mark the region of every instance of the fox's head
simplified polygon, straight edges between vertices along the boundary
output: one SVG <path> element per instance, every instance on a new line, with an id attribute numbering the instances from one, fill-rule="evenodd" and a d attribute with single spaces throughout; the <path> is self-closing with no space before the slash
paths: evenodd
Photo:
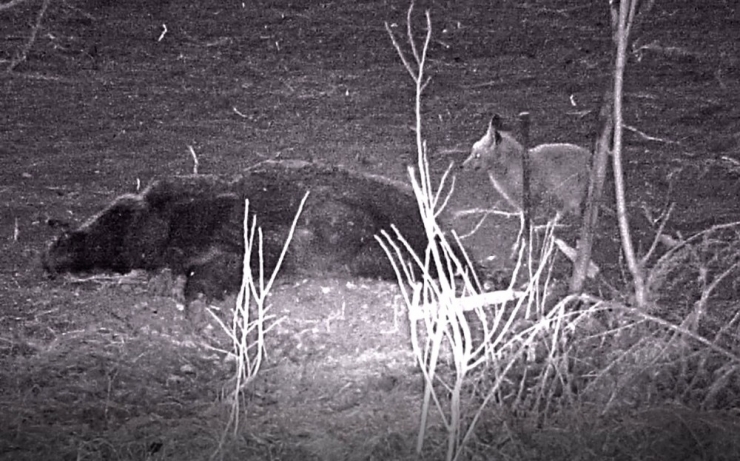
<path id="1" fill-rule="evenodd" d="M 489 160 L 496 155 L 497 146 L 501 144 L 503 138 L 500 130 L 502 123 L 498 114 L 495 114 L 490 120 L 487 131 L 484 136 L 473 144 L 470 156 L 462 163 L 461 168 L 468 170 L 478 170 L 487 166 Z"/>
<path id="2" fill-rule="evenodd" d="M 494 115 L 489 123 L 487 131 L 483 137 L 472 145 L 470 156 L 465 160 L 460 167 L 465 170 L 477 170 L 503 167 L 507 169 L 514 168 L 521 162 L 521 158 L 523 147 L 520 143 L 516 141 L 512 135 L 503 129 L 503 124 L 499 115 Z"/>

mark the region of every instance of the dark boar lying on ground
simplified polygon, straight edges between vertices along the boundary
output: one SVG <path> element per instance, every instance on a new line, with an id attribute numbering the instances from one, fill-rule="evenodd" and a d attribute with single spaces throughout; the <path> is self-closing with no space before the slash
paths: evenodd
<path id="1" fill-rule="evenodd" d="M 306 192 L 310 193 L 280 273 L 308 275 L 339 274 L 363 277 L 394 279 L 395 273 L 386 255 L 374 237 L 382 230 L 391 231 L 392 224 L 398 228 L 418 255 L 423 255 L 427 242 L 415 198 L 409 188 L 386 179 L 304 162 L 265 162 L 256 168 L 231 178 L 209 175 L 178 176 L 154 181 L 140 194 L 122 196 L 78 228 L 64 233 L 49 245 L 42 257 L 43 266 L 49 274 L 72 272 L 110 271 L 125 273 L 135 269 L 156 270 L 168 268 L 175 274 L 187 277 L 184 298 L 191 299 L 200 293 L 216 298 L 238 290 L 241 279 L 244 248 L 243 237 L 244 200 L 249 199 L 250 222 L 253 214 L 263 231 L 263 259 L 268 272 L 275 267 L 302 198 Z M 257 270 L 258 257 L 256 247 L 252 252 L 252 269 Z"/>

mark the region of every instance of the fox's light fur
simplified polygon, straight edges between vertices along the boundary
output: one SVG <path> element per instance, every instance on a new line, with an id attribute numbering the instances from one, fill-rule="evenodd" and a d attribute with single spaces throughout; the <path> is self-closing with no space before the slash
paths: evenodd
<path id="1" fill-rule="evenodd" d="M 530 190 L 533 204 L 536 208 L 544 204 L 547 210 L 553 210 L 566 214 L 580 215 L 581 207 L 587 191 L 590 169 L 590 152 L 580 146 L 564 143 L 540 144 L 529 150 L 530 178 Z M 508 132 L 499 131 L 495 126 L 497 119 L 493 118 L 485 135 L 473 144 L 470 155 L 462 164 L 462 169 L 485 170 L 495 188 L 509 204 L 520 211 L 522 199 L 522 156 L 523 146 Z"/>

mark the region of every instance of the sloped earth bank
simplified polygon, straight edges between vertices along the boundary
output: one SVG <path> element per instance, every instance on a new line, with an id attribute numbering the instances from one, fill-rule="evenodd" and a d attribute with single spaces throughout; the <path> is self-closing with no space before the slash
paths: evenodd
<path id="1" fill-rule="evenodd" d="M 207 459 L 218 448 L 227 420 L 232 365 L 218 349 L 229 346 L 208 314 L 187 319 L 172 298 L 158 296 L 142 274 L 112 279 L 48 281 L 39 270 L 38 254 L 54 233 L 44 225 L 48 217 L 83 220 L 121 193 L 130 192 L 157 176 L 191 172 L 190 145 L 198 155 L 201 172 L 230 174 L 268 158 L 315 160 L 405 181 L 405 164 L 413 163 L 412 86 L 385 33 L 384 21 L 401 34 L 408 3 L 395 1 L 329 2 L 166 2 L 90 0 L 52 3 L 27 61 L 2 78 L 0 149 L 0 232 L 3 257 L 0 264 L 0 459 Z M 423 383 L 411 356 L 398 291 L 391 282 L 319 278 L 287 280 L 276 288 L 269 302 L 281 322 L 269 335 L 267 360 L 255 385 L 243 397 L 242 429 L 219 452 L 223 459 L 412 459 Z M 740 184 L 740 18 L 735 1 L 655 2 L 629 61 L 626 94 L 628 195 L 640 248 L 646 249 L 652 238 L 651 221 L 669 200 L 676 203 L 667 232 L 686 236 L 710 226 L 738 220 Z M 603 2 L 554 1 L 462 1 L 417 3 L 417 12 L 429 8 L 435 25 L 428 70 L 433 77 L 424 97 L 425 133 L 434 170 L 440 172 L 452 161 L 460 162 L 494 111 L 511 117 L 524 109 L 533 113 L 533 141 L 590 144 L 595 131 L 594 120 L 610 67 L 608 11 Z M 659 407 L 631 408 L 606 420 L 555 418 L 554 426 L 532 430 L 508 426 L 509 438 L 496 436 L 494 420 L 482 424 L 470 456 L 485 460 L 506 453 L 514 459 L 702 459 L 706 453 L 727 453 L 726 459 L 736 459 L 737 397 L 726 396 L 704 413 L 689 412 L 678 425 Z M 662 305 L 686 308 L 702 288 L 702 270 L 734 256 L 711 251 L 739 241 L 731 229 L 705 240 L 709 255 L 686 255 L 684 267 L 666 267 Z M 508 268 L 508 251 L 516 231 L 517 220 L 491 217 L 484 230 L 466 241 L 479 258 L 493 256 L 492 269 Z M 603 277 L 592 288 L 606 295 L 623 284 L 613 215 L 606 212 L 594 258 L 602 268 Z M 0 59 L 9 60 L 22 45 L 39 4 L 29 2 L 0 13 Z M 453 209 L 500 206 L 485 177 L 458 174 Z M 717 304 L 717 322 L 737 329 L 732 316 L 738 309 L 737 274 L 731 271 Z M 443 427 L 432 418 L 424 459 L 443 458 Z M 611 422 L 630 416 L 642 426 L 619 432 Z M 716 422 L 709 433 L 691 430 L 699 420 Z"/>

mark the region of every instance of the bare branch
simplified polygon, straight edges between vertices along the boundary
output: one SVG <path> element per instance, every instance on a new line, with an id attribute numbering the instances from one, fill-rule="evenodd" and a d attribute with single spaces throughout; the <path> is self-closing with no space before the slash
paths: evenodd
<path id="1" fill-rule="evenodd" d="M 629 270 L 632 276 L 635 293 L 635 299 L 638 307 L 644 308 L 646 304 L 644 269 L 641 261 L 637 259 L 632 240 L 626 203 L 624 174 L 622 156 L 623 134 L 624 125 L 623 118 L 623 92 L 624 74 L 626 63 L 626 53 L 628 41 L 628 33 L 630 26 L 628 22 L 634 13 L 634 6 L 637 0 L 622 0 L 619 5 L 619 10 L 617 28 L 614 32 L 617 44 L 617 49 L 614 76 L 614 103 L 613 107 L 614 115 L 614 137 L 612 161 L 617 210 L 618 223 L 623 251 Z"/>
<path id="2" fill-rule="evenodd" d="M 404 66 L 409 73 L 413 80 L 417 79 L 416 75 L 411 65 L 404 54 L 391 29 L 388 23 L 385 21 L 385 27 L 392 41 L 392 43 L 398 54 Z"/>
<path id="3" fill-rule="evenodd" d="M 424 68 L 426 61 L 427 54 L 432 35 L 431 26 L 431 19 L 429 10 L 426 10 L 425 13 L 427 28 L 427 32 L 422 52 L 421 60 L 416 59 L 419 64 L 420 69 Z"/>
<path id="4" fill-rule="evenodd" d="M 413 0 L 412 1 L 407 12 L 407 37 L 411 47 L 413 56 L 418 64 L 420 60 L 415 42 L 413 38 L 412 29 L 412 14 L 414 6 Z"/>

